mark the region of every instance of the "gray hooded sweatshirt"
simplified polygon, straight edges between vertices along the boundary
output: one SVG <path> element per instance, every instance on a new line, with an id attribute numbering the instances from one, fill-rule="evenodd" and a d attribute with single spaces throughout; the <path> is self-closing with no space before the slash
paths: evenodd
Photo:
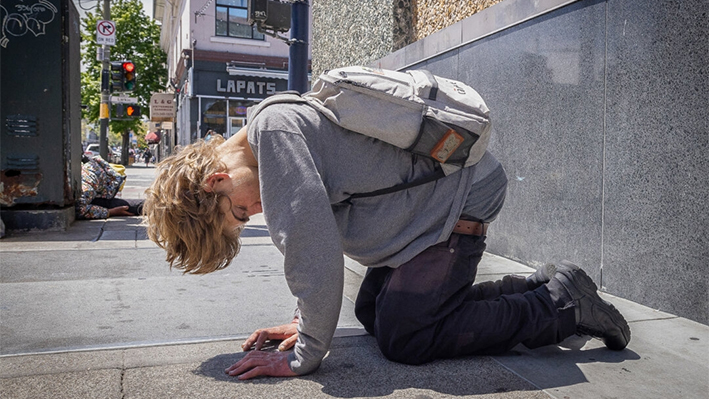
<path id="1" fill-rule="evenodd" d="M 275 104 L 264 109 L 248 126 L 248 139 L 258 162 L 262 207 L 271 238 L 284 257 L 285 276 L 291 293 L 296 297 L 300 315 L 298 340 L 289 358 L 291 369 L 300 375 L 316 370 L 328 350 L 336 328 L 342 301 L 344 270 L 343 253 L 367 267 L 398 267 L 432 245 L 447 240 L 461 214 L 486 222 L 494 220 L 503 205 L 507 181 L 503 168 L 491 154 L 487 153 L 478 164 L 432 182 L 401 191 L 374 197 L 351 199 L 353 193 L 366 193 L 408 182 L 435 173 L 436 162 L 382 142 L 341 128 L 305 104 Z"/>

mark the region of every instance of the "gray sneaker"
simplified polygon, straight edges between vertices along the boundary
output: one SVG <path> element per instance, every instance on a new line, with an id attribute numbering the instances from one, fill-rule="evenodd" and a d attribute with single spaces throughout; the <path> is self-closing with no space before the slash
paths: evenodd
<path id="1" fill-rule="evenodd" d="M 562 261 L 556 267 L 557 272 L 554 278 L 558 280 L 569 294 L 575 305 L 577 328 L 577 332 L 602 339 L 607 348 L 614 350 L 623 350 L 627 345 L 631 337 L 630 329 L 626 321 L 619 311 L 611 304 L 603 300 L 597 293 L 597 287 L 591 278 L 578 266 L 567 261 Z"/>

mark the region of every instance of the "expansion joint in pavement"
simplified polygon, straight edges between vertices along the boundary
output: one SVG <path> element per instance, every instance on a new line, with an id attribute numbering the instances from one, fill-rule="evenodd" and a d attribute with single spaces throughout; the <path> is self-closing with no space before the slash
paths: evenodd
<path id="1" fill-rule="evenodd" d="M 98 234 L 95 238 L 90 241 L 92 242 L 96 242 L 100 240 L 102 235 L 103 235 L 105 225 L 105 221 L 101 226 L 99 230 Z"/>
<path id="2" fill-rule="evenodd" d="M 669 320 L 678 319 L 681 317 L 673 315 L 669 315 L 666 317 L 661 317 L 651 318 L 639 319 L 628 321 L 628 324 L 635 324 L 641 322 L 649 322 L 661 320 Z"/>
<path id="3" fill-rule="evenodd" d="M 124 366 L 121 370 L 120 381 L 120 398 L 123 399 L 125 398 L 125 385 L 124 387 L 125 372 L 126 370 Z"/>

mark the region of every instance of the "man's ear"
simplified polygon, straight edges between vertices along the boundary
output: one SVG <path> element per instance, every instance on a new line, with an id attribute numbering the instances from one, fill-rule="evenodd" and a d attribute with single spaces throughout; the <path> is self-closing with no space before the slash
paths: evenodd
<path id="1" fill-rule="evenodd" d="M 215 173 L 211 175 L 207 178 L 206 183 L 204 190 L 207 192 L 214 192 L 218 191 L 219 187 L 225 181 L 230 179 L 230 176 L 226 173 L 221 172 L 219 173 Z"/>

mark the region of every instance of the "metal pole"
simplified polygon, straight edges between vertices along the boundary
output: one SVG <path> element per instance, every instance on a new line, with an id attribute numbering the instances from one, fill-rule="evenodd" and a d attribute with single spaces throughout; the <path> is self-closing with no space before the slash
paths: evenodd
<path id="1" fill-rule="evenodd" d="M 101 87 L 100 122 L 99 151 L 100 155 L 104 160 L 108 161 L 108 128 L 110 113 L 110 92 L 109 88 L 110 84 L 110 63 L 109 58 L 105 55 L 109 50 L 110 46 L 106 45 L 103 45 L 103 54 Z M 104 0 L 103 13 L 104 20 L 110 20 L 110 4 L 109 0 Z"/>
<path id="2" fill-rule="evenodd" d="M 288 90 L 294 90 L 300 93 L 309 91 L 308 76 L 308 48 L 309 18 L 309 0 L 297 0 L 292 4 L 291 23 L 291 33 L 290 37 L 291 41 L 289 52 L 289 61 Z"/>

